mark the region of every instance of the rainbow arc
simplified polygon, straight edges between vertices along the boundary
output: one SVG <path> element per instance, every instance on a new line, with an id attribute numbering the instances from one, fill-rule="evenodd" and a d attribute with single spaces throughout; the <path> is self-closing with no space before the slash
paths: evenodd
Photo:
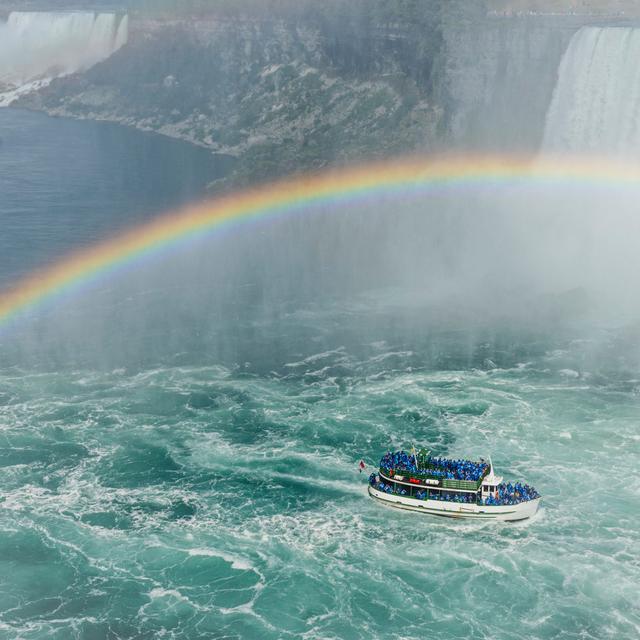
<path id="1" fill-rule="evenodd" d="M 490 187 L 520 183 L 529 183 L 542 186 L 571 186 L 586 187 L 596 185 L 622 187 L 640 187 L 640 166 L 629 163 L 617 163 L 597 158 L 558 158 L 536 159 L 512 156 L 467 156 L 457 157 L 414 157 L 325 172 L 281 181 L 170 212 L 90 247 L 76 252 L 19 280 L 13 287 L 0 293 L 0 326 L 23 312 L 88 285 L 95 279 L 129 267 L 133 268 L 148 256 L 159 254 L 178 244 L 233 226 L 284 215 L 302 215 L 319 206 L 338 207 L 364 200 L 392 196 L 396 193 L 416 193 L 428 197 L 431 192 L 485 185 Z"/>

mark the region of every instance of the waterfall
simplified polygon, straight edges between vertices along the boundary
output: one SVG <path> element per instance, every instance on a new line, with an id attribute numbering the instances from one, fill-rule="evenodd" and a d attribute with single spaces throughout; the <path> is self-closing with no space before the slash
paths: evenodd
<path id="1" fill-rule="evenodd" d="M 107 58 L 127 42 L 128 34 L 128 17 L 110 13 L 78 12 L 12 12 L 5 23 L 0 23 L 0 106 L 8 104 L 20 94 L 48 83 L 51 79 L 86 69 Z"/>
<path id="2" fill-rule="evenodd" d="M 560 65 L 557 83 L 547 117 L 543 145 L 543 150 L 553 152 L 593 152 L 640 156 L 640 29 L 613 27 L 602 28 L 584 27 L 574 35 Z"/>

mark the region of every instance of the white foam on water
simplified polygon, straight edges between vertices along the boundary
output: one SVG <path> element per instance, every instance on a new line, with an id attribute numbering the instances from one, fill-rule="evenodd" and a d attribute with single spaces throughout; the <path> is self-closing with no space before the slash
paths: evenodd
<path id="1" fill-rule="evenodd" d="M 157 599 L 171 597 L 176 599 L 187 603 L 192 604 L 187 597 L 175 589 L 168 589 L 157 587 L 147 593 L 147 594 L 151 600 Z"/>
<path id="2" fill-rule="evenodd" d="M 42 79 L 26 82 L 16 87 L 0 91 L 0 107 L 8 107 L 19 98 L 22 96 L 46 87 L 51 83 L 52 78 L 42 78 Z"/>
<path id="3" fill-rule="evenodd" d="M 344 361 L 346 352 L 345 346 L 330 350 L 318 353 L 307 357 L 302 360 L 285 364 L 284 366 L 290 368 L 296 368 L 301 367 L 324 360 L 339 356 L 336 361 L 339 362 Z"/>
<path id="4" fill-rule="evenodd" d="M 202 548 L 194 548 L 188 550 L 188 555 L 193 556 L 197 556 L 216 557 L 221 559 L 230 564 L 232 569 L 243 571 L 253 571 L 258 573 L 255 567 L 246 559 L 217 550 Z"/>

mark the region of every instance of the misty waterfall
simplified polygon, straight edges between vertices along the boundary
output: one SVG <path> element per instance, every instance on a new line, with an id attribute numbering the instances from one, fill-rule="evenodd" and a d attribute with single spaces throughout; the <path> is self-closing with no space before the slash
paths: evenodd
<path id="1" fill-rule="evenodd" d="M 580 152 L 633 154 L 640 149 L 640 29 L 613 27 L 583 27 L 573 37 L 560 65 L 557 83 L 547 117 L 542 150 L 553 152 Z"/>
<path id="2" fill-rule="evenodd" d="M 112 13 L 98 13 L 86 11 L 54 12 L 12 12 L 5 23 L 0 23 L 0 105 L 9 103 L 21 93 L 37 85 L 46 84 L 51 79 L 86 69 L 107 58 L 125 44 L 128 38 L 128 17 Z"/>

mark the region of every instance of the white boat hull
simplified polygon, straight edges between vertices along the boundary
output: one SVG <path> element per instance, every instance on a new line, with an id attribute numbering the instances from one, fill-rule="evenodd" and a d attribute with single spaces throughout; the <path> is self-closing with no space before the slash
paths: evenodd
<path id="1" fill-rule="evenodd" d="M 434 500 L 422 500 L 394 494 L 388 494 L 369 485 L 369 495 L 390 506 L 402 509 L 421 512 L 427 514 L 455 518 L 466 518 L 480 520 L 516 521 L 533 517 L 539 508 L 540 498 L 514 505 L 503 505 L 499 506 L 467 504 Z"/>

